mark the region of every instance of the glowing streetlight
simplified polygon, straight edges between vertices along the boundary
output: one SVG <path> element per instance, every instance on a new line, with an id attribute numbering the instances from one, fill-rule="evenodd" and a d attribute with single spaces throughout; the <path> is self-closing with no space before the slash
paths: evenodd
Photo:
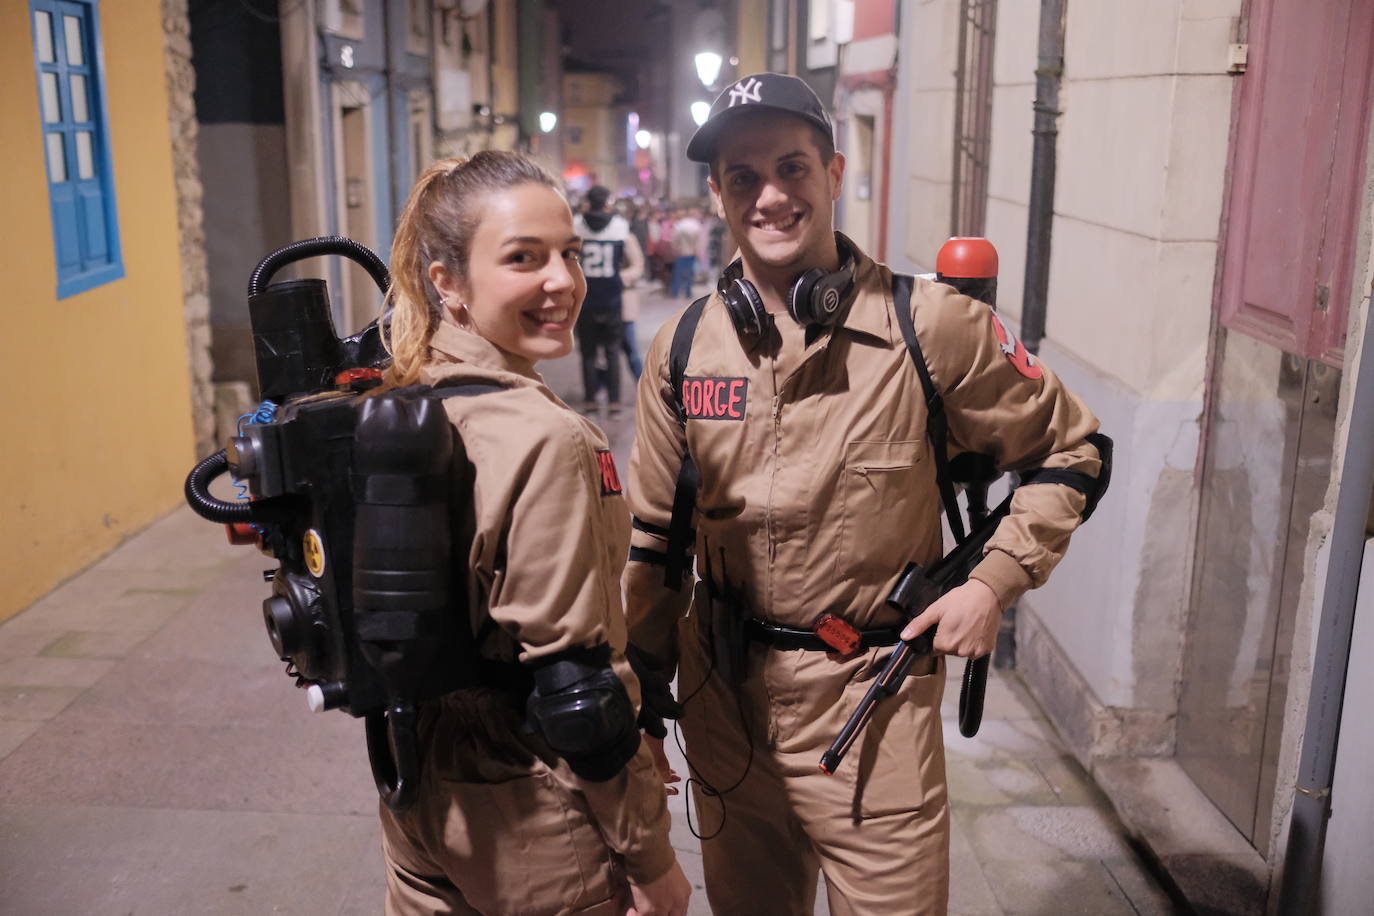
<path id="1" fill-rule="evenodd" d="M 638 148 L 643 149 L 649 148 L 652 140 L 652 135 L 647 129 L 640 129 L 635 132 L 634 137 L 635 142 Z"/>
<path id="2" fill-rule="evenodd" d="M 695 55 L 695 63 L 698 76 L 705 87 L 710 88 L 719 76 L 723 60 L 722 56 L 714 52 L 705 51 Z"/>
<path id="3" fill-rule="evenodd" d="M 703 125 L 709 116 L 710 110 L 710 103 L 703 101 L 696 101 L 691 104 L 690 108 L 692 117 L 697 126 Z"/>
<path id="4" fill-rule="evenodd" d="M 552 112 L 546 111 L 539 114 L 539 121 L 540 127 L 543 133 L 549 133 L 553 131 L 557 125 L 558 118 L 556 114 Z"/>

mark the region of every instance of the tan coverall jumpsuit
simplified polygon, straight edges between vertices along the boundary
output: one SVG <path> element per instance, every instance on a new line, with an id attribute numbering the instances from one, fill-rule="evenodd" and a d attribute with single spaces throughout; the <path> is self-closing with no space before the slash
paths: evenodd
<path id="1" fill-rule="evenodd" d="M 940 505 L 921 386 L 893 313 L 890 270 L 859 255 L 854 286 L 835 329 L 809 332 L 784 314 L 760 337 L 738 335 L 717 295 L 705 307 L 686 369 L 686 438 L 702 477 L 694 520 L 697 574 L 738 590 L 751 617 L 804 629 L 826 610 L 863 629 L 901 624 L 884 599 L 909 560 L 928 564 L 942 556 Z M 817 764 L 892 649 L 876 647 L 847 662 L 823 653 L 748 644 L 748 678 L 736 689 L 713 671 L 700 601 L 686 620 L 692 589 L 666 589 L 661 565 L 631 559 L 625 577 L 631 642 L 671 668 L 680 658 L 678 699 L 688 698 L 681 724 L 693 773 L 725 795 L 715 799 L 696 789 L 708 896 L 717 916 L 812 913 L 818 865 L 825 875 L 833 914 L 944 913 L 948 895 L 948 810 L 939 708 L 945 679 L 942 660 L 919 662 L 896 696 L 884 702 L 835 775 L 822 774 Z M 951 449 L 990 453 L 1001 468 L 1064 467 L 1096 478 L 1101 460 L 1084 438 L 1098 429 L 1094 415 L 998 324 L 989 308 L 940 284 L 917 279 L 911 301 L 917 335 L 949 416 Z M 674 412 L 667 362 L 676 319 L 661 329 L 649 351 L 639 389 L 637 431 L 627 488 L 636 524 L 631 544 L 646 551 L 663 551 L 685 436 Z M 995 590 L 1004 609 L 1026 589 L 1042 584 L 1065 550 L 1085 503 L 1085 496 L 1062 483 L 1024 486 L 972 575 Z"/>
<path id="2" fill-rule="evenodd" d="M 620 914 L 627 899 L 626 876 L 644 884 L 665 874 L 674 861 L 664 789 L 645 745 L 615 778 L 598 784 L 581 779 L 537 737 L 523 732 L 525 697 L 508 689 L 482 687 L 455 692 L 421 707 L 420 727 L 423 772 L 416 806 L 400 816 L 380 806 L 388 885 L 387 916 L 430 914 Z M 629 519 L 606 439 L 596 426 L 560 402 L 526 360 L 505 353 L 483 339 L 444 322 L 434 335 L 422 382 L 497 381 L 509 390 L 443 401 L 467 455 L 456 459 L 455 543 L 471 543 L 468 596 L 473 633 L 488 634 L 479 647 L 483 657 L 526 662 L 573 647 L 610 643 L 613 666 L 638 708 L 639 686 L 623 657 L 626 635 L 619 579 L 628 549 Z"/>

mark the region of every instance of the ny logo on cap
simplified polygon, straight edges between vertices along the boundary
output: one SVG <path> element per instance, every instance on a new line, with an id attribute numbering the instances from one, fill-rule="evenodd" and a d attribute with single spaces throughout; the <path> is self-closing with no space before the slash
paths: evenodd
<path id="1" fill-rule="evenodd" d="M 750 77 L 732 87 L 729 91 L 729 107 L 733 107 L 738 104 L 761 101 L 761 81 L 754 77 Z"/>

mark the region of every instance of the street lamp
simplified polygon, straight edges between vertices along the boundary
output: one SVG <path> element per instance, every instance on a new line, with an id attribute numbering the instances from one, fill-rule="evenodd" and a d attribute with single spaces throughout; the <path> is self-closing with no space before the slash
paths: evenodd
<path id="1" fill-rule="evenodd" d="M 551 133 L 557 125 L 558 118 L 556 114 L 552 112 L 546 111 L 539 114 L 539 121 L 540 127 L 543 133 Z"/>
<path id="2" fill-rule="evenodd" d="M 704 51 L 695 55 L 695 62 L 697 73 L 703 85 L 709 88 L 714 84 L 720 73 L 723 59 L 719 53 Z"/>
<path id="3" fill-rule="evenodd" d="M 696 101 L 691 104 L 690 108 L 692 117 L 697 126 L 703 125 L 709 116 L 710 110 L 710 103 L 703 101 Z"/>
<path id="4" fill-rule="evenodd" d="M 652 139 L 651 133 L 646 129 L 640 129 L 635 132 L 634 137 L 635 142 L 638 148 L 643 149 L 647 149 L 651 145 Z"/>

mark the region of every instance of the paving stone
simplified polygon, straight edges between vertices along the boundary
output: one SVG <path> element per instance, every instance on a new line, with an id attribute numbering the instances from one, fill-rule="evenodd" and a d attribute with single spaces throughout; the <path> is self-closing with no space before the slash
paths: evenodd
<path id="1" fill-rule="evenodd" d="M 1010 756 L 1019 759 L 1058 759 L 1063 753 L 1063 746 L 1051 728 L 1043 719 L 1010 720 L 986 719 L 974 738 L 965 738 L 959 734 L 957 720 L 945 720 L 946 749 L 949 756 L 974 760 L 984 760 L 1002 756 Z"/>
<path id="2" fill-rule="evenodd" d="M 1078 805 L 1101 806 L 1106 803 L 1105 797 L 1075 759 L 1066 754 L 1057 759 L 1036 758 L 1028 762 L 1040 772 L 1046 781 L 1058 802 L 1067 805 Z"/>
<path id="3" fill-rule="evenodd" d="M 44 647 L 39 654 L 51 657 L 75 658 L 122 659 L 149 636 L 146 632 L 123 632 L 77 630 L 63 632 L 60 636 Z"/>
<path id="4" fill-rule="evenodd" d="M 185 607 L 196 596 L 193 591 L 142 588 L 130 585 L 128 577 L 146 579 L 146 574 L 134 572 L 120 572 L 117 577 L 125 587 L 119 590 L 116 598 L 112 592 L 89 598 L 82 596 L 32 607 L 14 619 L 13 623 L 21 628 L 51 629 L 146 633 L 154 632 Z"/>
<path id="5" fill-rule="evenodd" d="M 1097 862 L 1009 860 L 985 867 L 984 872 L 1002 910 L 1008 916 L 1134 916 L 1135 910 L 1103 866 Z"/>
<path id="6" fill-rule="evenodd" d="M 12 659 L 0 662 L 0 687 L 23 686 L 68 687 L 84 688 L 92 685 L 109 672 L 115 663 L 109 660 L 38 657 Z"/>
<path id="7" fill-rule="evenodd" d="M 65 806 L 106 806 L 235 811 L 270 811 L 305 814 L 368 814 L 376 811 L 376 794 L 367 761 L 361 726 L 342 715 L 305 719 L 313 728 L 287 733 L 278 728 L 227 727 L 214 722 L 201 726 L 131 726 L 118 723 L 58 724 L 38 731 L 0 762 L 0 806 L 30 804 Z"/>
<path id="8" fill-rule="evenodd" d="M 378 914 L 385 884 L 375 815 L 352 817 L 127 809 L 116 807 L 25 806 L 0 808 L 0 885 L 5 888 L 5 911 L 17 914 L 196 914 L 200 916 L 257 916 L 270 913 L 333 914 L 340 910 L 347 897 L 371 904 L 355 912 Z"/>
<path id="9" fill-rule="evenodd" d="M 961 765 L 949 767 L 947 775 L 951 801 L 954 805 L 981 807 L 1013 805 L 1050 805 L 1058 803 L 1058 798 L 1032 761 L 1023 761 L 1010 757 L 989 757 L 982 760 L 965 762 Z"/>
<path id="10" fill-rule="evenodd" d="M 1000 916 L 1003 912 L 987 879 L 962 825 L 957 819 L 951 818 L 950 866 L 950 892 L 949 911 L 952 916 Z"/>
<path id="11" fill-rule="evenodd" d="M 95 568 L 102 571 L 119 570 L 135 570 L 143 572 L 155 572 L 188 569 L 199 572 L 217 569 L 236 559 L 234 546 L 228 544 L 224 527 L 201 519 L 188 506 L 179 505 L 176 509 L 131 538 L 97 564 Z"/>
<path id="12" fill-rule="evenodd" d="M 66 631 L 57 628 L 49 627 L 27 629 L 7 624 L 0 626 L 0 661 L 15 658 L 25 658 L 39 655 L 64 636 Z"/>
<path id="13" fill-rule="evenodd" d="M 56 716 L 82 693 L 80 688 L 69 687 L 15 686 L 0 686 L 0 720 L 39 722 L 50 720 Z"/>
<path id="14" fill-rule="evenodd" d="M 1094 860 L 1105 858 L 1130 858 L 1133 854 L 1120 833 L 1120 826 L 1096 808 L 1052 806 L 1016 806 L 961 813 L 971 842 L 980 860 L 986 864 L 995 861 L 1063 861 L 1067 859 Z"/>
<path id="15" fill-rule="evenodd" d="M 87 570 L 64 583 L 39 599 L 4 624 L 7 633 L 15 631 L 49 631 L 81 628 L 64 625 L 61 620 L 90 610 L 107 608 L 131 589 L 149 587 L 148 574 L 135 570 L 117 570 L 105 571 Z"/>
<path id="16" fill-rule="evenodd" d="M 18 747 L 31 735 L 44 725 L 43 721 L 0 721 L 0 759 L 4 758 Z"/>

